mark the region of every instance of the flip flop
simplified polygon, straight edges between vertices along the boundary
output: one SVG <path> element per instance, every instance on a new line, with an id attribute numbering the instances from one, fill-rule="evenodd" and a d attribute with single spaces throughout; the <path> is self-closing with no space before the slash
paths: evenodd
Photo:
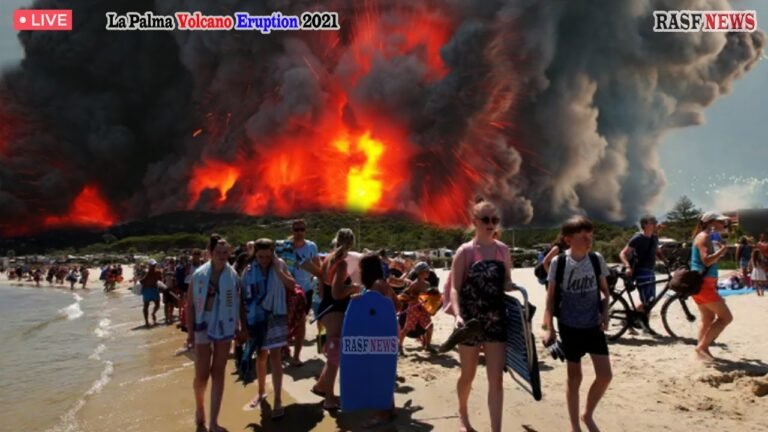
<path id="1" fill-rule="evenodd" d="M 251 400 L 250 402 L 243 406 L 243 411 L 252 411 L 261 406 L 261 405 L 267 398 L 267 394 L 265 393 Z"/>
<path id="2" fill-rule="evenodd" d="M 439 347 L 439 353 L 445 353 L 451 350 L 456 346 L 462 343 L 470 340 L 482 334 L 483 328 L 482 323 L 476 319 L 468 320 L 463 327 L 455 329 L 445 342 Z"/>

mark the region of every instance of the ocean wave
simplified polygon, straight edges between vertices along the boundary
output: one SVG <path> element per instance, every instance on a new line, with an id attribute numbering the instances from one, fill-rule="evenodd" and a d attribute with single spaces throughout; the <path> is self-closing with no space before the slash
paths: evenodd
<path id="1" fill-rule="evenodd" d="M 89 356 L 89 359 L 94 360 L 101 360 L 101 354 L 105 352 L 107 347 L 103 344 L 99 344 L 95 349 L 93 353 Z"/>
<path id="2" fill-rule="evenodd" d="M 165 377 L 169 376 L 177 372 L 182 371 L 194 365 L 194 362 L 185 362 L 180 367 L 171 369 L 165 372 L 155 375 L 144 377 L 138 380 L 138 382 L 144 382 L 151 381 Z"/>
<path id="3" fill-rule="evenodd" d="M 107 318 L 104 318 L 99 321 L 99 326 L 93 331 L 98 337 L 103 339 L 111 336 L 110 326 L 111 320 Z"/>
<path id="4" fill-rule="evenodd" d="M 102 371 L 99 379 L 93 383 L 90 389 L 86 392 L 82 398 L 78 399 L 72 408 L 61 417 L 60 423 L 45 432 L 78 432 L 80 428 L 76 415 L 82 409 L 86 402 L 87 397 L 100 393 L 103 389 L 111 380 L 114 370 L 113 362 L 109 361 L 104 362 L 105 367 Z"/>
<path id="5" fill-rule="evenodd" d="M 59 314 L 65 316 L 68 320 L 72 320 L 77 319 L 85 315 L 80 306 L 80 302 L 84 299 L 77 294 L 73 294 L 73 296 L 75 303 L 63 308 L 58 311 Z"/>

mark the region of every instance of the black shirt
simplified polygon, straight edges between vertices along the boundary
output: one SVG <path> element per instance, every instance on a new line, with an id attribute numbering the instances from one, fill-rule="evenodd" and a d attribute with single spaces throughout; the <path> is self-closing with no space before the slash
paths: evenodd
<path id="1" fill-rule="evenodd" d="M 653 270 L 655 267 L 656 258 L 659 242 L 658 236 L 654 234 L 650 237 L 645 236 L 643 233 L 636 233 L 630 240 L 628 245 L 634 250 L 634 259 L 630 260 L 634 269 L 646 269 Z"/>

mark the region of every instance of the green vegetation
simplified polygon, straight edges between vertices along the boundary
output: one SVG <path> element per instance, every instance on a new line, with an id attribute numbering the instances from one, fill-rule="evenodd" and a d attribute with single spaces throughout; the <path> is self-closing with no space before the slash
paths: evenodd
<path id="1" fill-rule="evenodd" d="M 237 245 L 260 238 L 283 239 L 289 237 L 292 218 L 270 217 L 254 217 L 237 214 L 218 214 L 195 212 L 183 212 L 163 215 L 115 227 L 94 237 L 84 237 L 75 233 L 61 239 L 52 247 L 26 247 L 25 253 L 45 252 L 50 255 L 83 254 L 133 254 L 140 253 L 158 256 L 175 253 L 180 250 L 205 247 L 208 234 L 216 232 L 223 235 L 233 244 Z M 351 228 L 358 237 L 358 249 L 401 251 L 411 251 L 446 247 L 454 250 L 473 235 L 470 230 L 458 228 L 442 228 L 432 225 L 414 222 L 396 215 L 383 216 L 336 212 L 319 212 L 298 215 L 306 220 L 308 238 L 316 242 L 321 250 L 328 250 L 336 231 L 343 227 Z M 595 222 L 595 250 L 600 252 L 610 261 L 616 262 L 621 251 L 638 227 Z M 668 215 L 665 229 L 659 233 L 663 237 L 670 237 L 682 242 L 688 242 L 700 212 L 687 197 L 681 197 Z M 503 229 L 501 240 L 512 246 L 529 249 L 539 245 L 552 243 L 557 236 L 559 228 L 514 227 Z M 78 239 L 80 244 L 73 243 L 72 239 Z"/>

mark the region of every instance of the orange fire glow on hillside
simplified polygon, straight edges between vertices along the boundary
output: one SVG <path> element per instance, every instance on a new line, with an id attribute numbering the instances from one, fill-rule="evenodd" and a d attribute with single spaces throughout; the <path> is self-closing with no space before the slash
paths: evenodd
<path id="1" fill-rule="evenodd" d="M 86 185 L 73 201 L 67 214 L 59 216 L 48 216 L 44 218 L 43 223 L 46 228 L 51 228 L 81 226 L 85 227 L 102 228 L 109 227 L 117 222 L 117 218 L 112 211 L 95 186 Z"/>

